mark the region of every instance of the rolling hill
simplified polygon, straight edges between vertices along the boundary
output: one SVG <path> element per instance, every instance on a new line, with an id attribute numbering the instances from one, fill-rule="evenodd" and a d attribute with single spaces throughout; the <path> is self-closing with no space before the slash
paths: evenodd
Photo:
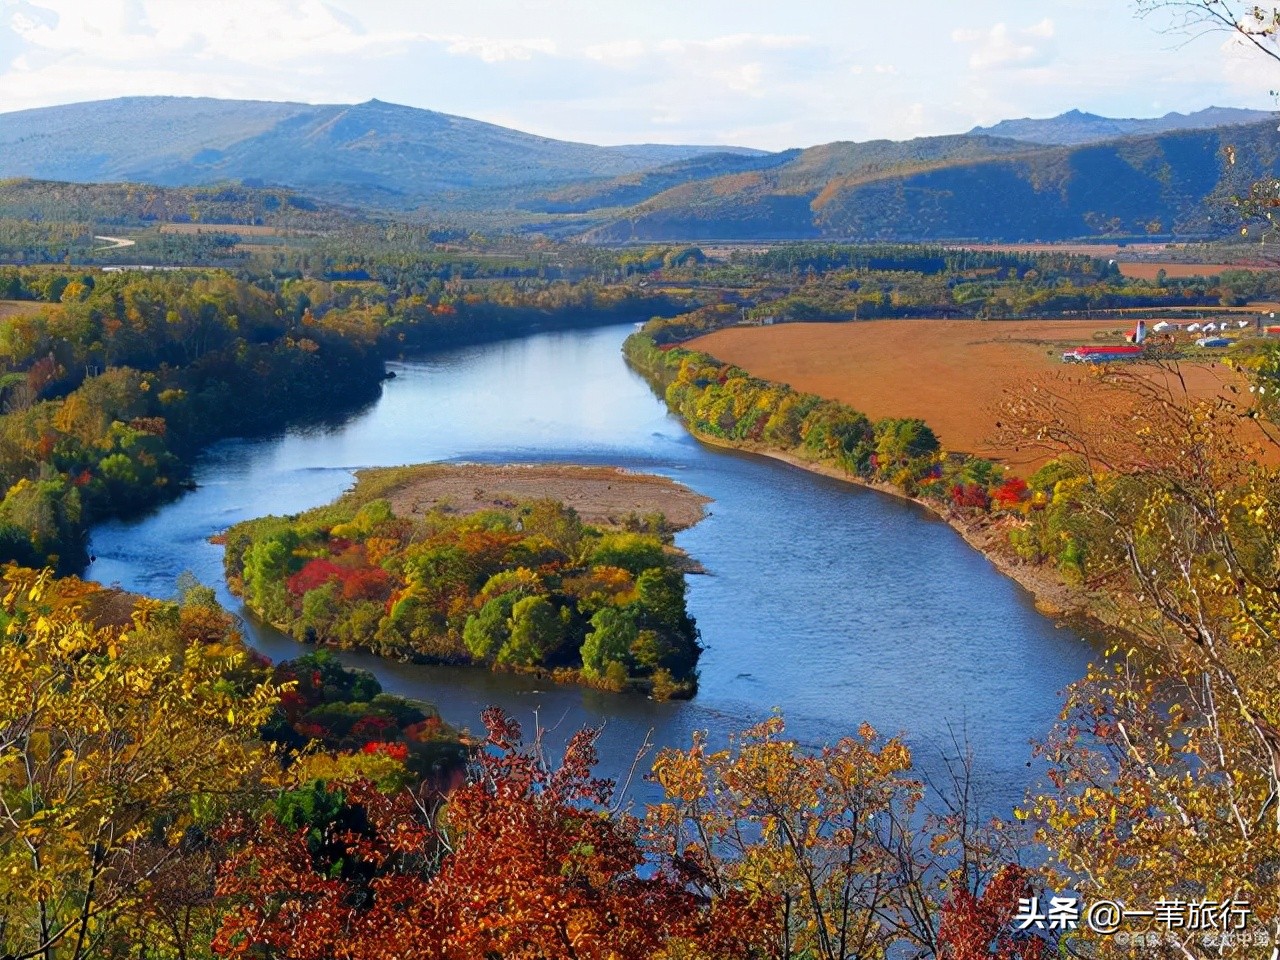
<path id="1" fill-rule="evenodd" d="M 869 161 L 864 144 L 835 144 L 811 149 L 772 169 L 689 183 L 656 195 L 588 231 L 587 238 L 602 242 L 730 239 L 1057 240 L 1104 236 L 1206 236 L 1230 231 L 1226 199 L 1259 177 L 1280 172 L 1280 148 L 1272 121 L 1258 124 L 1126 138 L 1077 147 L 1043 147 L 1005 139 L 966 136 L 883 146 L 878 161 Z M 1235 147 L 1238 163 L 1229 167 L 1223 154 L 1228 145 Z"/>
<path id="2" fill-rule="evenodd" d="M 1114 120 L 1075 111 L 1050 120 L 1007 121 L 982 131 L 905 141 L 839 142 L 773 153 L 736 148 L 662 145 L 599 146 L 548 139 L 478 121 L 374 100 L 356 105 L 319 105 L 144 96 L 0 114 L 0 176 L 83 182 L 122 181 L 186 188 L 217 184 L 219 190 L 266 188 L 285 191 L 274 197 L 223 197 L 232 205 L 281 204 L 271 215 L 297 217 L 309 198 L 360 210 L 445 219 L 457 225 L 533 230 L 605 243 L 734 239 L 1053 240 L 1094 237 L 1199 236 L 1229 232 L 1226 198 L 1277 169 L 1275 121 L 1265 112 L 1219 108 L 1146 120 Z M 74 191 L 45 185 L 25 189 L 52 192 L 57 202 L 77 200 Z M 1225 146 L 1235 146 L 1238 164 L 1227 167 Z M 178 208 L 157 213 L 162 219 L 183 216 Z"/>
<path id="3" fill-rule="evenodd" d="M 0 219 L 15 219 L 41 223 L 80 223 L 102 227 L 149 227 L 169 223 L 195 223 L 210 226 L 264 226 L 298 230 L 316 230 L 348 225 L 360 218 L 357 211 L 328 206 L 284 188 L 251 188 L 232 183 L 194 187 L 164 187 L 132 183 L 95 184 L 17 178 L 0 180 Z"/>
<path id="4" fill-rule="evenodd" d="M 524 189 L 627 174 L 709 153 L 762 153 L 738 148 L 660 145 L 600 146 L 555 140 L 465 118 L 372 100 L 358 105 L 320 105 L 167 97 L 133 97 L 0 114 L 0 177 L 25 177 L 85 182 L 128 181 L 183 186 L 238 180 L 253 185 L 286 185 L 334 201 L 405 210 L 424 204 L 465 207 L 470 193 L 517 187 Z"/>

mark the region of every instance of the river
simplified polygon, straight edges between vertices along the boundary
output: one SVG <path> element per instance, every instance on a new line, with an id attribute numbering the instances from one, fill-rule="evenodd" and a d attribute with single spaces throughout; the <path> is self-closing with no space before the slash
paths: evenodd
<path id="1" fill-rule="evenodd" d="M 689 604 L 705 643 L 698 696 L 690 702 L 663 703 L 467 669 L 404 665 L 361 654 L 343 654 L 344 662 L 372 669 L 388 691 L 435 702 L 447 721 L 476 730 L 483 707 L 500 703 L 529 726 L 535 715 L 556 742 L 584 724 L 605 724 L 600 743 L 602 772 L 624 776 L 642 742 L 687 746 L 693 730 L 709 730 L 713 742 L 781 708 L 791 731 L 809 745 L 834 740 L 868 721 L 885 733 L 905 732 L 923 770 L 937 772 L 943 755 L 954 756 L 953 735 L 974 745 L 978 783 L 995 809 L 1006 813 L 1031 780 L 1031 740 L 1045 735 L 1058 711 L 1061 688 L 1081 676 L 1096 647 L 1037 613 L 1028 593 L 1006 578 L 944 523 L 918 506 L 759 457 L 709 448 L 694 440 L 623 360 L 619 349 L 629 326 L 548 334 L 463 349 L 397 365 L 379 400 L 340 425 L 217 444 L 203 455 L 194 471 L 198 489 L 140 519 L 94 527 L 88 578 L 156 596 L 172 596 L 177 575 L 189 569 L 238 614 L 245 610 L 224 588 L 221 548 L 207 542 L 211 535 L 245 518 L 296 512 L 331 500 L 350 485 L 355 468 L 432 461 L 608 463 L 671 477 L 714 499 L 707 520 L 678 536 L 678 543 L 709 572 L 690 578 Z M 275 660 L 295 656 L 307 649 L 270 628 L 246 620 L 249 643 Z M 652 795 L 642 783 L 634 795 Z"/>

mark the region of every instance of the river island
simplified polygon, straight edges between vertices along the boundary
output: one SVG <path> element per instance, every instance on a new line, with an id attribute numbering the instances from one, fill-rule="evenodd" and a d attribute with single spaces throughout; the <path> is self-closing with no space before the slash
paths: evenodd
<path id="1" fill-rule="evenodd" d="M 497 670 L 533 673 L 610 690 L 637 690 L 659 699 L 690 697 L 695 692 L 700 648 L 696 625 L 686 610 L 684 572 L 695 568 L 673 542 L 673 534 L 701 520 L 708 499 L 669 479 L 612 468 L 559 465 L 432 464 L 359 471 L 355 486 L 333 503 L 289 517 L 268 516 L 238 524 L 225 533 L 227 581 L 251 611 L 297 639 L 342 648 L 363 648 L 386 657 L 429 663 L 471 664 Z"/>

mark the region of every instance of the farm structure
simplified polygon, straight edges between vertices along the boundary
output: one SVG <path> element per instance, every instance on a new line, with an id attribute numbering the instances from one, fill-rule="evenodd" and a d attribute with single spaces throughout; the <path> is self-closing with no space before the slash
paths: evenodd
<path id="1" fill-rule="evenodd" d="M 1141 344 L 1136 345 L 1099 345 L 1081 346 L 1062 354 L 1063 362 L 1095 363 L 1122 360 L 1135 360 L 1141 358 L 1145 349 Z"/>

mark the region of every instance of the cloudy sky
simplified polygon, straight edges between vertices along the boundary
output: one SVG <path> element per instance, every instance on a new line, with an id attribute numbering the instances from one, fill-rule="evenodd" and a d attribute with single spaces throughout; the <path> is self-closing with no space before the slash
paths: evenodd
<path id="1" fill-rule="evenodd" d="M 327 102 L 390 101 L 474 117 L 553 137 L 604 143 L 641 142 L 731 143 L 774 149 L 825 142 L 957 132 L 1010 117 L 1049 116 L 1075 107 L 1112 116 L 1147 116 L 1219 105 L 1276 108 L 1269 91 L 1280 87 L 1280 64 L 1239 49 L 1223 36 L 1161 31 L 1169 22 L 1136 17 L 1132 0 L 923 0 L 901 4 L 856 0 L 299 0 L 0 0 L 0 112 L 125 95 L 158 94 Z"/>

